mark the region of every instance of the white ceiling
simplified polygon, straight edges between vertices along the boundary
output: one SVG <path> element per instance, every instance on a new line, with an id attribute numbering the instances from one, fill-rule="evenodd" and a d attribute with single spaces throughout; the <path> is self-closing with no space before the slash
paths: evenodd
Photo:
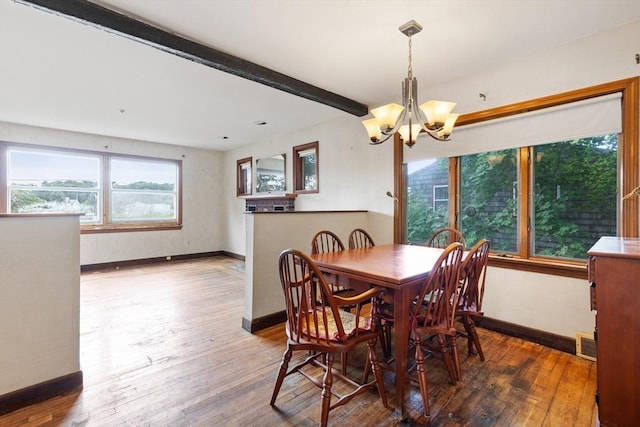
<path id="1" fill-rule="evenodd" d="M 98 0 L 98 4 L 208 46 L 255 63 L 373 107 L 392 101 L 399 102 L 401 83 L 407 72 L 407 39 L 397 28 L 412 18 L 424 26 L 424 30 L 413 38 L 413 71 L 422 86 L 459 78 L 512 58 L 547 49 L 640 19 L 640 0 L 480 0 L 476 1 L 358 0 Z M 273 140 L 286 133 L 349 114 L 178 57 L 109 32 L 9 0 L 0 0 L 0 121 L 10 122 L 226 151 L 250 143 Z M 254 125 L 255 121 L 267 121 L 265 126 Z"/>

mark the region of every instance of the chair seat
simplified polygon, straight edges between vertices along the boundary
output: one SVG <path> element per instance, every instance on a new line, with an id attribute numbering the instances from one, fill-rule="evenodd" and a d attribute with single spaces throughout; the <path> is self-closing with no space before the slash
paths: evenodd
<path id="1" fill-rule="evenodd" d="M 325 332 L 324 321 L 321 319 L 316 319 L 312 316 L 302 318 L 302 330 L 311 337 L 323 340 L 327 337 L 330 341 L 337 342 L 342 342 L 339 332 L 337 329 L 335 320 L 331 311 L 326 311 L 329 330 Z M 361 316 L 359 320 L 360 322 L 360 327 L 357 327 L 357 320 L 356 315 L 350 312 L 342 310 L 338 310 L 339 316 L 345 332 L 347 339 L 357 335 L 360 333 L 371 332 L 371 319 Z"/>

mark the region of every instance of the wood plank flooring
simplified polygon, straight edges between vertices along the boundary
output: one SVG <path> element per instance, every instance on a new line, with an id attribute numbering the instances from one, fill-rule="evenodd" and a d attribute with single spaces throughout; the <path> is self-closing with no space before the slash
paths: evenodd
<path id="1" fill-rule="evenodd" d="M 318 424 L 320 391 L 299 375 L 292 375 L 285 380 L 277 402 L 278 410 L 268 405 L 285 341 L 283 325 L 275 326 L 252 335 L 240 327 L 244 305 L 243 262 L 228 257 L 213 257 L 82 274 L 81 280 L 81 366 L 84 376 L 84 389 L 0 416 L 1 427 L 43 426 L 313 426 Z M 486 361 L 467 355 L 465 339 L 459 340 L 464 379 L 455 386 L 450 385 L 443 361 L 433 358 L 427 361 L 430 392 L 431 418 L 424 418 L 418 387 L 410 386 L 406 402 L 410 417 L 409 425 L 444 426 L 594 426 L 597 414 L 594 398 L 596 383 L 596 363 L 532 343 L 479 329 Z M 330 425 L 402 426 L 393 411 L 384 407 L 373 390 L 330 413 Z M 349 374 L 361 378 L 364 352 L 356 352 L 349 360 Z M 386 372 L 385 379 L 390 405 L 395 401 L 392 372 Z"/>

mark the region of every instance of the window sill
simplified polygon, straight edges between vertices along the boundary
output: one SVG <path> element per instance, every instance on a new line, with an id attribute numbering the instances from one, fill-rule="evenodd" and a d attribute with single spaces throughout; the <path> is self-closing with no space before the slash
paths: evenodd
<path id="1" fill-rule="evenodd" d="M 165 224 L 155 223 L 153 224 L 123 224 L 113 225 L 115 224 L 107 225 L 89 225 L 81 226 L 80 234 L 90 234 L 108 233 L 129 232 L 152 231 L 178 230 L 182 229 L 182 224 L 171 223 Z"/>
<path id="2" fill-rule="evenodd" d="M 535 273 L 548 274 L 556 276 L 572 277 L 576 279 L 582 279 L 587 280 L 587 261 L 570 261 L 562 262 L 540 259 L 529 259 L 511 258 L 494 255 L 489 255 L 489 266 L 503 268 L 508 268 L 513 270 L 528 271 Z"/>
<path id="3" fill-rule="evenodd" d="M 547 259 L 523 259 L 512 257 L 507 257 L 491 254 L 489 258 L 488 265 L 494 267 L 505 268 L 523 271 L 582 279 L 587 280 L 587 272 L 586 261 L 572 261 L 560 262 Z"/>

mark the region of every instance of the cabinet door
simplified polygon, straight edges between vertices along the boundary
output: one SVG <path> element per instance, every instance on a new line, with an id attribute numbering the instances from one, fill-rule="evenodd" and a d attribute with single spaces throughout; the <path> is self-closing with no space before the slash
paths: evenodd
<path id="1" fill-rule="evenodd" d="M 640 260 L 598 256 L 595 265 L 595 274 L 597 309 L 597 368 L 599 399 L 599 418 L 602 426 L 623 426 L 640 425 Z"/>

